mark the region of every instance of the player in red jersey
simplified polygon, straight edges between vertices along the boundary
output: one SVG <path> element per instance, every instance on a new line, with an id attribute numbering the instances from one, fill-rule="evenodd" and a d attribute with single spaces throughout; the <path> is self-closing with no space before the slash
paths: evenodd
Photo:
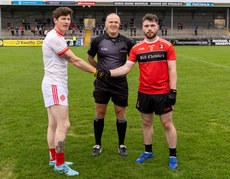
<path id="1" fill-rule="evenodd" d="M 134 66 L 138 60 L 140 72 L 138 96 L 136 107 L 141 113 L 143 124 L 142 129 L 145 148 L 145 152 L 135 161 L 138 163 L 143 163 L 148 158 L 152 158 L 153 156 L 152 148 L 153 128 L 152 126 L 153 122 L 153 112 L 160 116 L 160 119 L 165 131 L 166 138 L 170 152 L 169 165 L 170 169 L 176 169 L 178 166 L 176 155 L 177 133 L 172 121 L 172 114 L 173 106 L 176 101 L 176 85 L 177 81 L 176 62 L 176 57 L 174 49 L 171 43 L 157 36 L 157 33 L 159 28 L 157 15 L 152 14 L 146 14 L 142 20 L 143 24 L 142 28 L 146 38 L 131 49 L 128 60 L 125 65 L 113 70 L 98 70 L 97 77 L 103 79 L 127 74 Z"/>

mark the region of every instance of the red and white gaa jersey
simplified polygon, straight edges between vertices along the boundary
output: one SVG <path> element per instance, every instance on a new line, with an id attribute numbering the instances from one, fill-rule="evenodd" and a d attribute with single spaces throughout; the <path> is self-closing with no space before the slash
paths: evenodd
<path id="1" fill-rule="evenodd" d="M 67 73 L 67 61 L 63 58 L 59 57 L 61 56 L 66 52 L 69 50 L 69 49 L 66 42 L 64 38 L 64 35 L 59 32 L 55 29 L 52 29 L 47 35 L 42 45 L 43 57 L 45 74 L 43 79 L 43 83 L 45 84 L 56 85 L 60 85 L 64 87 L 67 87 L 67 78 L 68 80 Z"/>
<path id="2" fill-rule="evenodd" d="M 176 60 L 176 56 L 175 51 L 171 43 L 159 37 L 157 37 L 156 41 L 152 42 L 151 43 L 144 40 L 139 43 L 133 47 L 131 51 L 128 59 L 128 63 L 136 63 L 138 60 L 140 72 L 140 76 L 139 81 L 140 81 L 139 90 L 140 92 L 148 94 L 162 94 L 167 93 L 170 91 L 169 82 L 169 77 L 167 61 L 170 60 Z"/>

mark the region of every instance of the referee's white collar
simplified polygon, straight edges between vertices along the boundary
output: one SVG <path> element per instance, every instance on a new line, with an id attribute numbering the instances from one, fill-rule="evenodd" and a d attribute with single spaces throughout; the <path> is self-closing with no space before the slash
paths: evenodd
<path id="1" fill-rule="evenodd" d="M 158 35 L 157 38 L 155 41 L 151 42 L 146 41 L 146 39 L 144 39 L 145 42 L 149 44 L 151 44 L 157 42 L 159 39 Z"/>

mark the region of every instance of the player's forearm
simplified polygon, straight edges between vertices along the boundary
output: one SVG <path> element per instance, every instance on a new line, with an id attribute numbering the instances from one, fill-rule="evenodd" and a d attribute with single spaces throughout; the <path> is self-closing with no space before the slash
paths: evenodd
<path id="1" fill-rule="evenodd" d="M 74 55 L 74 53 L 70 50 L 69 50 L 64 54 L 62 55 L 62 59 L 63 58 L 73 65 L 82 70 L 87 72 L 94 73 L 95 69 L 94 67 L 90 65 L 86 62 L 80 58 Z"/>
<path id="2" fill-rule="evenodd" d="M 176 69 L 173 69 L 169 71 L 169 77 L 170 85 L 170 89 L 177 89 L 177 74 Z"/>
<path id="3" fill-rule="evenodd" d="M 115 77 L 125 75 L 130 72 L 132 68 L 134 65 L 127 63 L 126 64 L 118 68 L 111 70 L 110 71 L 112 77 Z"/>
<path id="4" fill-rule="evenodd" d="M 71 64 L 72 64 L 78 68 L 82 70 L 87 72 L 94 73 L 95 69 L 94 67 L 88 64 L 88 63 L 81 59 L 77 57 L 76 57 L 71 60 Z"/>

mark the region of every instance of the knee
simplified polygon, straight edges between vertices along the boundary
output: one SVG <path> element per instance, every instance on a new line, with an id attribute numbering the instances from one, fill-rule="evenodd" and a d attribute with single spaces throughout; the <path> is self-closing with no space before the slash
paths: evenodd
<path id="1" fill-rule="evenodd" d="M 117 119 L 121 120 L 125 120 L 126 118 L 126 117 L 125 113 L 121 113 L 123 112 L 119 113 L 116 115 Z"/>
<path id="2" fill-rule="evenodd" d="M 63 125 L 66 130 L 68 130 L 70 127 L 71 126 L 69 121 L 64 122 L 64 125 Z"/>
<path id="3" fill-rule="evenodd" d="M 143 127 L 147 128 L 152 127 L 152 122 L 147 120 L 143 120 L 143 124 L 142 122 L 143 126 Z"/>
<path id="4" fill-rule="evenodd" d="M 120 110 L 116 110 L 116 113 L 115 111 L 117 119 L 121 120 L 125 120 L 126 119 L 125 110 L 123 109 L 118 109 Z"/>
<path id="5" fill-rule="evenodd" d="M 64 132 L 67 132 L 70 127 L 70 122 L 69 121 L 65 121 L 63 122 L 58 124 L 58 129 Z"/>
<path id="6" fill-rule="evenodd" d="M 106 113 L 105 111 L 96 111 L 96 117 L 99 119 L 103 119 Z"/>
<path id="7" fill-rule="evenodd" d="M 173 122 L 167 122 L 163 123 L 163 126 L 165 130 L 170 130 L 174 127 L 172 123 Z"/>

